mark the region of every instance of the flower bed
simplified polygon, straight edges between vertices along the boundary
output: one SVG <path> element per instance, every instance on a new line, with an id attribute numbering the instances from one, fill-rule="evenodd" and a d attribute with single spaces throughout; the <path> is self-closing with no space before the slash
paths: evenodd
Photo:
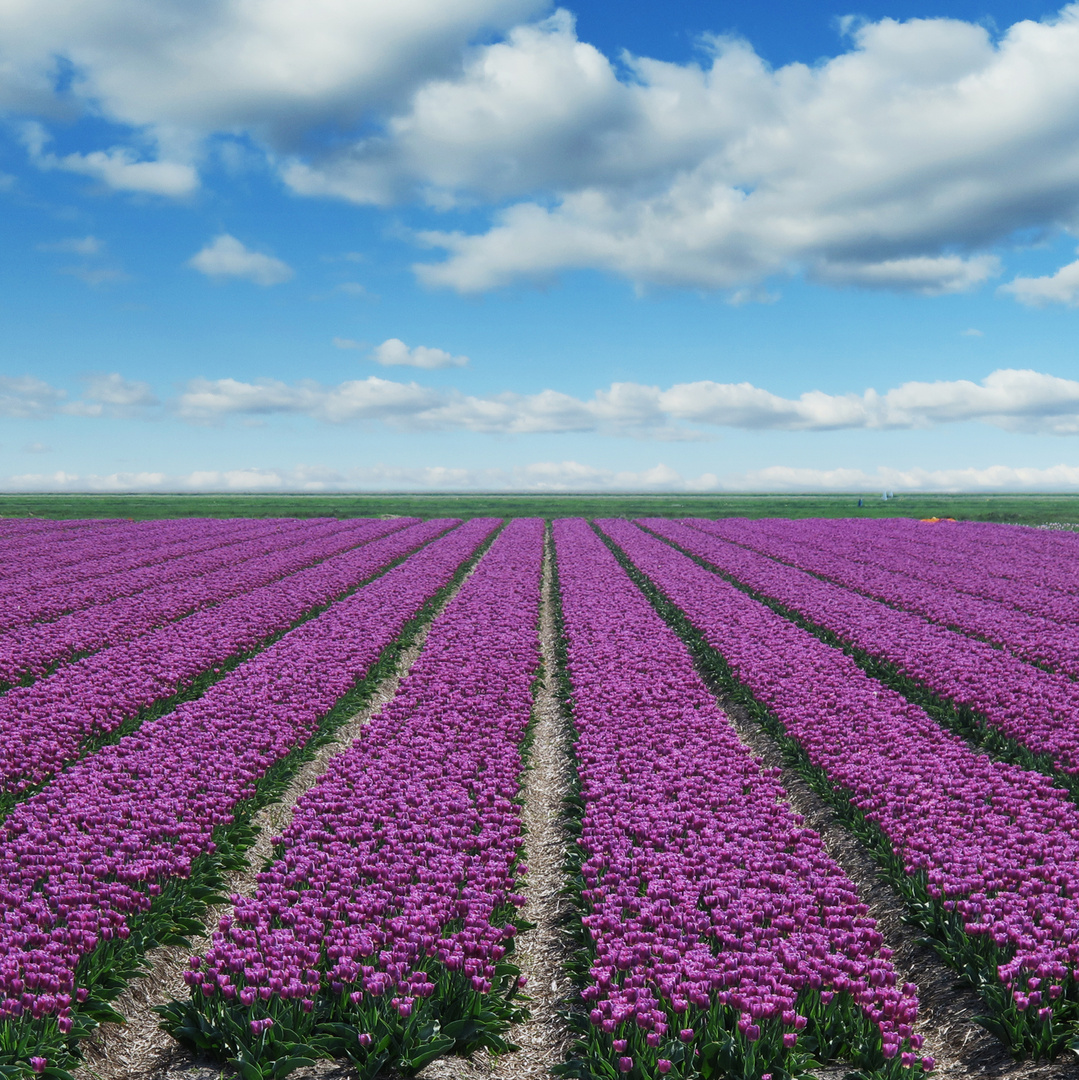
<path id="1" fill-rule="evenodd" d="M 215 549 L 208 558 L 174 559 L 171 567 L 184 570 L 184 577 L 155 584 L 135 594 L 84 607 L 49 622 L 38 622 L 0 634 L 0 685 L 40 677 L 69 657 L 83 655 L 126 641 L 197 611 L 269 584 L 327 558 L 399 530 L 411 523 L 407 521 L 352 521 L 329 528 L 314 526 L 309 530 L 288 531 L 287 542 L 277 535 Z"/>
<path id="2" fill-rule="evenodd" d="M 1050 1056 L 1076 1035 L 1079 1008 L 1079 810 L 1068 795 L 1042 775 L 993 760 L 942 729 L 921 710 L 864 673 L 851 659 L 630 523 L 605 520 L 601 527 L 671 603 L 679 607 L 710 648 L 717 677 L 727 678 L 732 689 L 747 689 L 762 721 L 800 750 L 806 772 L 859 829 L 908 901 L 908 910 L 938 941 L 941 952 L 978 987 L 992 1012 L 994 1028 L 1014 1050 Z"/>
<path id="3" fill-rule="evenodd" d="M 740 741 L 696 671 L 684 645 L 650 606 L 594 532 L 582 520 L 556 522 L 555 530 L 582 807 L 580 897 L 588 962 L 582 993 L 591 1014 L 577 1076 L 607 1075 L 595 1060 L 631 1077 L 799 1075 L 819 1060 L 841 1057 L 881 1076 L 921 1072 L 920 1038 L 911 1031 L 918 1007 L 913 984 L 899 987 L 889 954 L 854 886 L 789 806 L 775 770 L 763 768 Z"/>
<path id="4" fill-rule="evenodd" d="M 31 1054 L 62 1064 L 96 1020 L 111 1016 L 107 1003 L 139 967 L 143 953 L 161 942 L 177 942 L 194 929 L 222 869 L 251 835 L 247 824 L 253 806 L 271 796 L 297 762 L 297 755 L 364 677 L 409 621 L 490 534 L 497 522 L 476 518 L 420 551 L 409 560 L 290 633 L 196 699 L 60 774 L 45 791 L 16 807 L 0 828 L 0 1066 L 26 1066 Z"/>
<path id="5" fill-rule="evenodd" d="M 63 668 L 32 686 L 14 688 L 0 698 L 0 813 L 49 779 L 59 769 L 79 756 L 90 739 L 100 739 L 141 720 L 143 712 L 157 703 L 168 709 L 175 697 L 209 674 L 213 682 L 213 667 L 234 667 L 241 659 L 333 599 L 450 527 L 452 521 L 438 520 L 420 524 L 342 554 L 271 584 Z"/>
<path id="6" fill-rule="evenodd" d="M 908 612 L 897 610 L 767 557 L 675 522 L 646 519 L 642 524 L 755 591 L 831 633 L 869 658 L 882 660 L 953 706 L 972 710 L 977 717 L 954 716 L 954 723 L 982 739 L 985 726 L 1040 756 L 1074 783 L 1079 777 L 1079 685 L 1065 676 L 1042 671 L 982 642 L 965 637 Z"/>
<path id="7" fill-rule="evenodd" d="M 170 1030 L 199 1048 L 227 1059 L 245 1075 L 284 1075 L 298 1058 L 327 1054 L 350 1057 L 366 1078 L 392 1065 L 412 1072 L 440 1053 L 482 1045 L 505 1049 L 501 1033 L 518 1011 L 513 1001 L 519 971 L 505 960 L 514 937 L 521 834 L 518 794 L 522 744 L 531 714 L 531 687 L 539 665 L 538 622 L 543 522 L 521 518 L 508 525 L 455 598 L 432 625 L 424 649 L 392 700 L 297 804 L 292 822 L 277 841 L 276 860 L 259 877 L 255 897 L 234 897 L 235 912 L 223 918 L 207 954 L 192 959 L 187 978 L 193 998 L 164 1010 Z"/>

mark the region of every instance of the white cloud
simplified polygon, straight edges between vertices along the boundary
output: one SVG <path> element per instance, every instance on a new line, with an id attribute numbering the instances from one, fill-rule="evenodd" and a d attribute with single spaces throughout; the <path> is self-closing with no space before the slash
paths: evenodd
<path id="1" fill-rule="evenodd" d="M 872 492 L 890 491 L 911 492 L 987 492 L 1060 491 L 1079 490 L 1079 467 L 1062 464 L 1045 468 L 996 465 L 982 468 L 942 469 L 903 469 L 880 467 L 870 472 L 858 469 L 842 468 L 829 470 L 784 466 L 774 466 L 749 472 L 739 477 L 725 478 L 723 485 L 726 490 L 773 492 L 795 491 Z"/>
<path id="2" fill-rule="evenodd" d="M 37 251 L 49 253 L 62 253 L 89 256 L 100 254 L 104 249 L 104 243 L 92 235 L 82 237 L 69 238 L 57 241 L 42 243 L 35 246 Z"/>
<path id="3" fill-rule="evenodd" d="M 536 0 L 398 0 L 394 3 L 358 3 L 341 0 L 261 0 L 212 0 L 198 4 L 183 0 L 94 0 L 9 0 L 0 9 L 0 105 L 27 115 L 81 106 L 97 115 L 155 133 L 162 140 L 183 146 L 208 133 L 247 131 L 276 148 L 292 146 L 310 129 L 350 129 L 376 105 L 403 99 L 414 86 L 435 74 L 452 72 L 462 47 L 477 34 L 503 30 L 542 7 Z M 76 75 L 65 93 L 56 93 L 58 58 L 64 59 Z"/>
<path id="4" fill-rule="evenodd" d="M 630 77 L 619 79 L 609 61 L 576 39 L 569 17 L 555 18 L 478 52 L 460 77 L 423 89 L 380 139 L 368 139 L 329 161 L 303 172 L 306 189 L 374 203 L 435 188 L 447 199 L 521 200 L 499 211 L 486 232 L 427 231 L 418 239 L 448 252 L 446 261 L 416 266 L 422 282 L 470 293 L 579 268 L 604 269 L 640 284 L 744 290 L 771 276 L 803 272 L 818 282 L 934 295 L 974 290 L 999 272 L 999 260 L 985 251 L 1021 230 L 1066 228 L 1079 222 L 1079 146 L 1073 123 L 1079 107 L 1079 5 L 1044 23 L 1019 22 L 994 42 L 983 27 L 948 19 L 867 22 L 854 30 L 851 50 L 811 68 L 797 63 L 772 71 L 743 41 L 717 40 L 710 67 L 628 58 Z"/>
<path id="5" fill-rule="evenodd" d="M 979 338 L 984 336 L 984 332 L 982 330 L 974 328 L 969 328 L 961 331 L 961 336 Z"/>
<path id="6" fill-rule="evenodd" d="M 269 286 L 286 282 L 294 276 L 293 270 L 285 262 L 266 254 L 252 251 L 236 238 L 227 233 L 218 236 L 185 264 L 208 276 L 216 278 L 235 277 L 248 280 L 263 286 Z"/>
<path id="7" fill-rule="evenodd" d="M 82 401 L 78 403 L 82 415 L 139 416 L 161 404 L 149 384 L 143 381 L 126 379 L 117 373 L 97 373 L 85 377 Z"/>
<path id="8" fill-rule="evenodd" d="M 617 65 L 577 36 L 571 15 L 563 11 L 530 26 L 516 23 L 547 8 L 540 0 L 400 0 L 395 4 L 227 0 L 199 3 L 129 0 L 10 0 L 0 8 L 0 108 L 41 119 L 84 111 L 129 128 L 132 143 L 86 153 L 53 154 L 41 124 L 28 128 L 26 143 L 38 165 L 90 175 L 115 189 L 181 196 L 198 187 L 196 168 L 212 134 L 262 150 L 296 193 L 383 205 L 414 200 L 435 208 L 498 207 L 489 225 L 475 233 L 433 229 L 418 238 L 447 256 L 416 268 L 423 281 L 468 293 L 591 267 L 647 285 L 728 289 L 736 302 L 774 296 L 760 286 L 767 278 L 801 273 L 824 284 L 940 295 L 977 289 L 999 271 L 994 252 L 1018 234 L 1079 227 L 1079 4 L 1041 22 L 1021 21 L 995 38 L 983 26 L 945 18 L 848 23 L 845 52 L 823 62 L 770 68 L 743 40 L 713 38 L 703 63 L 676 64 L 628 55 Z M 1072 302 L 1074 284 L 1064 271 L 1050 279 L 1019 279 L 1008 287 L 1023 302 Z"/>
<path id="9" fill-rule="evenodd" d="M 697 439 L 710 428 L 801 431 L 922 429 L 949 423 L 984 421 L 1006 430 L 1059 435 L 1079 434 L 1079 382 L 1028 370 L 998 370 L 979 383 L 966 380 L 907 383 L 882 393 L 873 390 L 839 395 L 810 390 L 795 398 L 785 398 L 749 383 L 729 384 L 705 380 L 662 388 L 634 383 L 616 383 L 584 400 L 552 389 L 529 395 L 506 393 L 485 397 L 371 377 L 328 386 L 311 381 L 293 384 L 269 380 L 251 384 L 231 379 L 193 381 L 175 403 L 180 416 L 195 422 L 221 421 L 231 416 L 300 415 L 327 422 L 381 421 L 405 430 L 446 431 L 515 434 L 590 432 L 654 439 Z"/>
<path id="10" fill-rule="evenodd" d="M 420 346 L 410 348 L 400 339 L 392 338 L 385 341 L 373 350 L 372 357 L 381 366 L 408 366 L 430 370 L 443 368 L 466 366 L 469 362 L 468 357 L 461 355 L 455 356 L 442 349 Z"/>
<path id="11" fill-rule="evenodd" d="M 178 197 L 190 194 L 200 186 L 195 168 L 187 164 L 165 161 L 151 161 L 137 160 L 133 152 L 127 148 L 115 147 L 107 151 L 97 151 L 86 154 L 73 153 L 62 157 L 46 155 L 36 163 L 45 168 L 56 168 L 88 176 L 99 180 L 114 190 Z"/>
<path id="12" fill-rule="evenodd" d="M 341 283 L 336 287 L 338 291 L 350 296 L 368 299 L 373 298 L 366 287 L 360 283 L 351 281 Z"/>
<path id="13" fill-rule="evenodd" d="M 999 292 L 1010 293 L 1022 304 L 1034 307 L 1043 307 L 1057 302 L 1072 307 L 1079 306 L 1079 260 L 1061 267 L 1054 275 L 1038 277 L 1017 277 L 1011 283 L 1001 286 Z"/>
<path id="14" fill-rule="evenodd" d="M 126 379 L 117 373 L 96 373 L 83 377 L 83 393 L 78 399 L 70 400 L 67 391 L 30 376 L 0 376 L 0 417 L 46 419 L 59 414 L 87 417 L 145 416 L 160 403 L 146 382 Z"/>
<path id="15" fill-rule="evenodd" d="M 353 339 L 338 337 L 334 337 L 331 342 L 337 349 L 356 350 L 360 350 L 364 348 L 363 344 Z"/>
<path id="16" fill-rule="evenodd" d="M 183 162 L 152 160 L 141 160 L 132 149 L 125 147 L 113 147 L 106 151 L 95 151 L 87 154 L 75 153 L 60 156 L 46 150 L 51 137 L 38 122 L 31 122 L 23 126 L 23 140 L 35 165 L 43 170 L 60 170 L 84 175 L 100 181 L 113 190 L 176 197 L 182 197 L 193 193 L 199 186 L 198 174 L 192 165 Z"/>
<path id="17" fill-rule="evenodd" d="M 16 377 L 0 376 L 0 416 L 15 418 L 34 418 L 52 415 L 67 397 L 65 391 L 54 387 L 32 376 L 20 376 Z"/>
<path id="18" fill-rule="evenodd" d="M 410 468 L 380 464 L 359 468 L 300 465 L 289 469 L 244 467 L 175 474 L 148 471 L 89 474 L 62 471 L 21 474 L 0 479 L 0 490 L 12 492 L 249 492 L 474 491 L 547 493 L 640 492 L 673 493 L 772 492 L 940 492 L 1079 491 L 1079 467 L 1064 464 L 1043 468 L 998 465 L 963 469 L 818 469 L 777 465 L 741 474 L 719 476 L 711 472 L 687 476 L 661 463 L 642 470 L 617 470 L 569 460 L 534 463 L 512 468 L 469 469 L 442 465 Z M 693 513 L 692 503 L 686 503 L 686 513 Z"/>
<path id="19" fill-rule="evenodd" d="M 943 295 L 970 291 L 1000 273 L 1000 259 L 992 255 L 982 255 L 969 258 L 954 256 L 925 256 L 886 260 L 871 264 L 822 261 L 812 268 L 811 278 L 829 284 L 861 286 L 865 288 L 912 292 L 928 295 Z"/>
<path id="20" fill-rule="evenodd" d="M 584 399 L 549 388 L 534 394 L 503 393 L 481 397 L 446 388 L 371 376 L 329 385 L 310 380 L 290 384 L 276 380 L 199 379 L 190 381 L 175 399 L 160 403 L 146 382 L 125 379 L 117 373 L 87 376 L 81 398 L 69 401 L 66 392 L 30 376 L 0 378 L 0 416 L 45 417 L 60 413 L 84 416 L 159 416 L 162 406 L 185 421 L 202 424 L 280 416 L 304 417 L 329 424 L 380 423 L 405 431 L 468 431 L 487 434 L 524 434 L 586 432 L 659 441 L 704 439 L 717 429 L 800 431 L 877 430 L 919 430 L 953 423 L 984 422 L 1008 431 L 1047 435 L 1079 435 L 1079 381 L 1030 370 L 1005 369 L 994 372 L 981 381 L 948 380 L 909 382 L 890 389 L 834 394 L 811 390 L 790 399 L 748 383 L 723 383 L 707 380 L 662 387 L 626 382 L 612 384 Z M 364 343 L 334 339 L 340 348 L 365 348 Z"/>

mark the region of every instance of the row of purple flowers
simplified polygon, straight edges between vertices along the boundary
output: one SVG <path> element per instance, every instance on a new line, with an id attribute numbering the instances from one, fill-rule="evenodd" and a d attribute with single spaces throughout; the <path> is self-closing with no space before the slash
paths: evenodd
<path id="1" fill-rule="evenodd" d="M 775 536 L 757 528 L 755 522 L 703 522 L 700 526 L 710 533 L 748 546 L 757 551 L 940 624 L 1003 646 L 1019 657 L 1073 676 L 1079 675 L 1079 631 L 1075 624 L 1021 610 L 1020 583 L 998 577 L 1004 599 L 992 600 L 961 592 L 962 578 L 952 570 L 944 574 L 945 582 L 922 580 L 931 565 L 908 554 L 865 552 L 857 559 L 837 554 L 828 546 L 828 529 L 813 522 L 786 525 Z M 1074 610 L 1057 617 L 1072 619 L 1079 615 L 1077 599 L 1058 594 L 1057 608 L 1066 605 Z M 1009 593 L 1017 594 L 1010 600 L 1006 598 Z"/>
<path id="2" fill-rule="evenodd" d="M 1016 605 L 1025 610 L 1059 619 L 1074 618 L 1079 576 L 1073 564 L 1079 552 L 1079 539 L 1070 532 L 1049 532 L 1028 527 L 969 522 L 920 522 L 902 518 L 873 521 L 831 521 L 816 519 L 812 531 L 831 549 L 855 559 L 899 568 L 915 577 L 949 586 L 966 593 Z M 790 535 L 786 522 L 777 522 L 778 528 L 768 531 L 774 535 Z"/>
<path id="3" fill-rule="evenodd" d="M 314 610 L 452 526 L 453 520 L 435 520 L 398 531 L 194 615 L 66 666 L 31 686 L 13 688 L 0 698 L 0 791 L 16 798 L 48 780 L 57 770 L 76 758 L 88 739 L 101 737 L 134 720 L 155 702 L 169 699 L 208 670 L 263 645 L 267 638 L 282 632 Z"/>
<path id="4" fill-rule="evenodd" d="M 868 655 L 883 660 L 948 702 L 974 710 L 989 726 L 1037 754 L 1047 755 L 1056 768 L 1071 776 L 1079 776 L 1079 730 L 1074 721 L 1079 712 L 1079 685 L 1064 675 L 1042 671 L 1001 650 L 925 620 L 914 614 L 893 608 L 732 543 L 677 522 L 645 519 L 647 527 L 761 594 L 775 600 Z"/>
<path id="5" fill-rule="evenodd" d="M 603 528 L 724 659 L 735 679 L 768 709 L 817 770 L 889 847 L 908 893 L 915 896 L 941 945 L 961 967 L 975 970 L 1002 1034 L 1018 1048 L 1050 1054 L 1074 1033 L 1079 993 L 1079 810 L 1068 794 L 1042 775 L 993 760 L 937 726 L 923 711 L 867 675 L 849 658 L 659 540 L 627 522 L 603 522 Z"/>
<path id="6" fill-rule="evenodd" d="M 587 1053 L 606 1059 L 630 1077 L 699 1076 L 705 1063 L 735 1076 L 756 1077 L 766 1070 L 795 1075 L 834 1054 L 887 1073 L 934 1064 L 915 1052 L 922 1042 L 912 1028 L 917 1012 L 916 986 L 898 983 L 889 952 L 852 883 L 789 806 L 777 773 L 750 755 L 696 672 L 687 648 L 651 607 L 595 533 L 582 520 L 562 520 L 555 527 L 583 819 L 580 897 L 590 960 L 583 996 L 591 1012 Z"/>
<path id="7" fill-rule="evenodd" d="M 67 565 L 53 565 L 44 553 L 38 570 L 24 567 L 16 577 L 0 583 L 0 632 L 58 616 L 185 577 L 227 565 L 231 547 L 253 540 L 272 536 L 282 548 L 292 543 L 302 524 L 285 521 L 279 529 L 264 521 L 260 530 L 205 528 L 189 523 L 176 523 L 172 531 L 157 538 L 146 534 L 133 539 L 130 548 L 118 554 L 92 558 L 92 545 L 86 559 Z"/>
<path id="8" fill-rule="evenodd" d="M 0 582 L 5 598 L 32 590 L 80 583 L 92 578 L 124 573 L 149 565 L 165 565 L 172 559 L 197 551 L 260 536 L 294 530 L 301 523 L 293 521 L 203 521 L 183 520 L 147 523 L 137 526 L 126 522 L 110 533 L 69 534 L 70 540 L 58 540 L 51 534 L 35 542 L 12 542 L 7 545 L 11 550 L 4 553 L 5 572 Z"/>
<path id="9" fill-rule="evenodd" d="M 7 1026 L 0 1047 L 56 1047 L 58 1035 L 86 1033 L 79 1012 L 114 992 L 115 958 L 96 966 L 94 960 L 115 941 L 138 938 L 139 919 L 150 917 L 159 898 L 174 901 L 200 859 L 214 855 L 219 830 L 227 830 L 268 773 L 311 739 L 326 712 L 360 680 L 407 623 L 497 526 L 492 519 L 475 519 L 419 551 L 411 559 L 294 630 L 196 699 L 61 773 L 46 790 L 16 807 L 0 828 L 0 1017 Z"/>
<path id="10" fill-rule="evenodd" d="M 41 574 L 52 575 L 55 582 L 79 580 L 82 567 L 89 567 L 90 574 L 100 565 L 105 571 L 135 567 L 141 561 L 155 559 L 155 549 L 191 541 L 202 535 L 212 544 L 215 538 L 254 536 L 266 531 L 267 522 L 252 520 L 163 520 L 136 524 L 126 521 L 20 522 L 5 518 L 0 533 L 0 580 L 8 587 L 13 579 Z"/>
<path id="11" fill-rule="evenodd" d="M 425 647 L 394 698 L 297 804 L 291 824 L 276 841 L 278 858 L 259 877 L 255 897 L 234 897 L 235 911 L 222 919 L 209 950 L 190 964 L 191 1002 L 168 1010 L 171 1030 L 251 1071 L 301 1056 L 336 1052 L 353 1058 L 366 1078 L 390 1063 L 411 1070 L 437 1053 L 481 1043 L 497 1045 L 499 1029 L 516 1011 L 505 1007 L 518 986 L 517 971 L 504 961 L 514 936 L 521 833 L 518 797 L 522 742 L 532 713 L 531 687 L 539 662 L 537 622 L 544 523 L 520 518 L 506 527 L 461 590 L 432 625 Z"/>
<path id="12" fill-rule="evenodd" d="M 301 530 L 290 530 L 216 548 L 207 554 L 175 559 L 168 568 L 184 575 L 168 574 L 166 580 L 136 593 L 78 609 L 55 620 L 18 627 L 0 635 L 0 682 L 15 683 L 27 677 L 39 677 L 58 663 L 78 654 L 86 654 L 126 641 L 194 612 L 261 587 L 324 559 L 407 526 L 412 520 L 313 523 Z"/>
<path id="13" fill-rule="evenodd" d="M 879 547 L 898 542 L 926 569 L 926 580 L 942 580 L 941 573 L 948 573 L 958 589 L 991 598 L 1001 598 L 997 592 L 1003 578 L 1005 586 L 1018 585 L 1021 590 L 1007 594 L 1030 599 L 1032 612 L 1057 617 L 1073 617 L 1075 598 L 1079 590 L 1079 572 L 1074 564 L 1079 551 L 1079 538 L 1070 531 L 1053 532 L 1026 527 L 973 522 L 935 524 L 901 519 L 894 520 L 869 534 L 857 528 L 869 540 L 879 540 Z M 1040 607 L 1059 602 L 1067 605 L 1059 609 Z"/>

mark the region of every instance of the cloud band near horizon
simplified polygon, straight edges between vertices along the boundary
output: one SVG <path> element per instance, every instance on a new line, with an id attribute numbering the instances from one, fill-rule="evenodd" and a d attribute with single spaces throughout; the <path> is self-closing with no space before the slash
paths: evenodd
<path id="1" fill-rule="evenodd" d="M 630 382 L 615 383 L 585 399 L 548 388 L 536 394 L 504 393 L 486 396 L 373 376 L 329 385 L 308 380 L 293 383 L 271 380 L 249 382 L 230 378 L 190 380 L 175 397 L 159 401 L 147 383 L 127 380 L 116 374 L 88 376 L 81 396 L 72 400 L 65 391 L 30 376 L 0 378 L 0 416 L 44 419 L 55 415 L 157 417 L 174 416 L 190 424 L 220 424 L 235 418 L 303 417 L 325 424 L 380 423 L 405 431 L 440 432 L 465 431 L 487 434 L 548 434 L 584 432 L 667 441 L 698 440 L 721 428 L 768 431 L 919 430 L 963 422 L 983 422 L 1014 433 L 1079 435 L 1079 381 L 1030 370 L 1002 369 L 980 380 L 911 381 L 881 393 L 872 388 L 838 395 L 810 389 L 797 397 L 783 397 L 749 383 L 723 383 L 707 380 L 675 384 L 667 388 Z"/>
<path id="2" fill-rule="evenodd" d="M 303 465 L 288 469 L 245 467 L 175 474 L 148 471 L 104 474 L 67 472 L 30 473 L 0 478 L 0 493 L 252 493 L 256 494 L 400 492 L 527 493 L 594 493 L 717 494 L 798 492 L 867 494 L 885 491 L 903 493 L 996 493 L 1079 492 L 1079 467 L 1062 463 L 1041 469 L 994 465 L 983 468 L 939 469 L 879 467 L 871 471 L 850 468 L 822 469 L 778 465 L 722 476 L 710 472 L 688 477 L 661 463 L 640 471 L 604 469 L 568 460 L 539 462 L 512 468 L 473 469 L 444 466 L 409 468 L 381 464 L 348 469 Z"/>

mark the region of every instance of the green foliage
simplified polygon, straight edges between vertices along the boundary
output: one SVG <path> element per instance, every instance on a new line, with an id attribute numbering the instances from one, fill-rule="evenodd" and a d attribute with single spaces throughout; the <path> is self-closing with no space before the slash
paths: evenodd
<path id="1" fill-rule="evenodd" d="M 868 496 L 862 509 L 857 506 L 859 494 L 769 494 L 669 495 L 611 494 L 553 495 L 549 494 L 448 494 L 235 495 L 223 494 L 161 495 L 130 494 L 0 495 L 0 516 L 62 518 L 268 517 L 443 516 L 643 517 L 728 516 L 802 518 L 809 517 L 953 517 L 957 519 L 1027 523 L 1079 522 L 1079 496 L 1060 494 L 1015 495 L 903 494 L 886 501 Z"/>

